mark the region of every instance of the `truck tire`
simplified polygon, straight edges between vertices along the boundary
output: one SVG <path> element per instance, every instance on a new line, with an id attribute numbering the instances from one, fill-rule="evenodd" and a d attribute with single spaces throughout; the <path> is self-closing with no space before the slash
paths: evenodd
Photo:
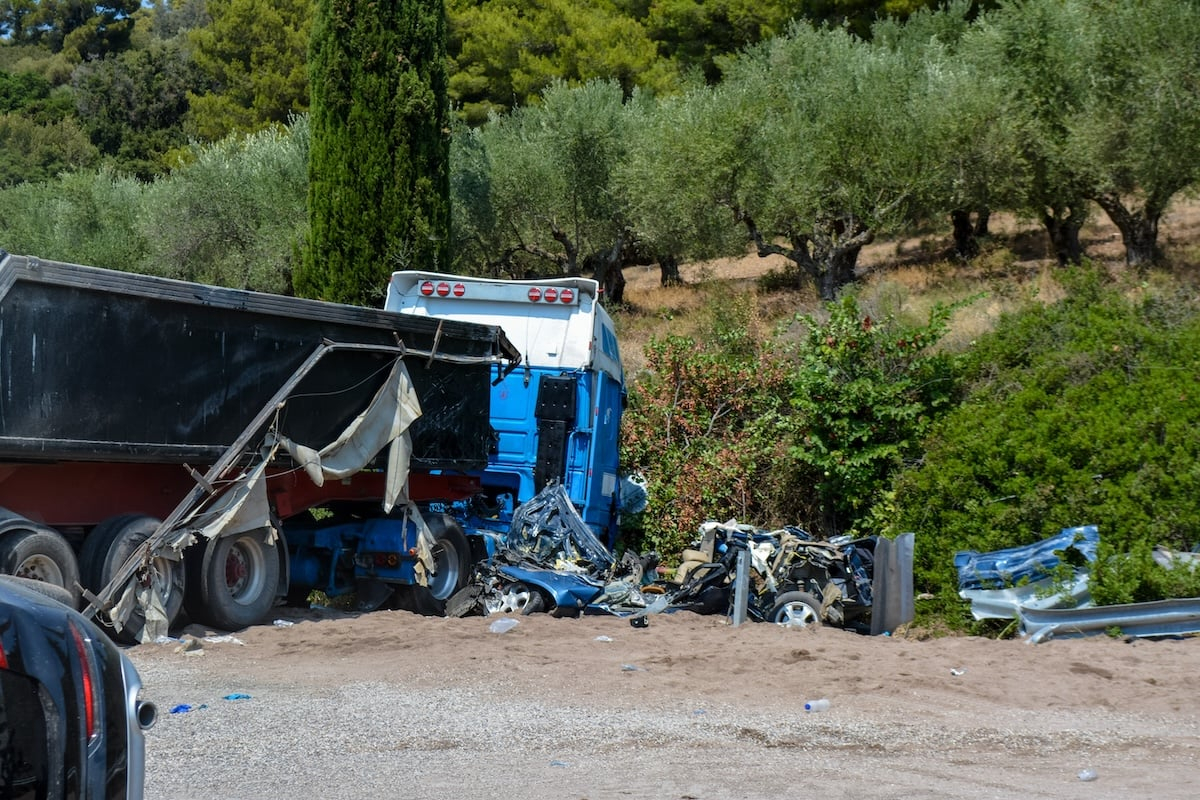
<path id="1" fill-rule="evenodd" d="M 428 586 L 412 586 L 411 599 L 416 613 L 428 616 L 444 616 L 446 612 L 446 601 L 466 584 L 470 571 L 470 548 L 465 535 L 456 521 L 447 514 L 430 514 L 426 520 L 434 539 L 433 552 L 435 570 L 428 578 Z"/>
<path id="2" fill-rule="evenodd" d="M 154 533 L 160 523 L 157 519 L 145 515 L 129 514 L 107 519 L 96 526 L 86 540 L 80 554 L 82 584 L 96 594 L 109 584 L 134 551 Z M 166 616 L 168 627 L 173 627 L 182 609 L 186 585 L 185 569 L 182 562 L 160 557 L 150 563 L 162 579 L 163 590 L 160 596 Z M 144 610 L 136 606 L 120 631 L 109 629 L 116 640 L 129 644 L 140 643 L 145 626 Z"/>
<path id="3" fill-rule="evenodd" d="M 274 604 L 280 576 L 280 561 L 274 544 L 267 544 L 267 530 L 256 530 L 216 538 L 192 546 L 185 555 L 188 590 L 184 600 L 191 620 L 229 631 L 239 630 L 262 622 Z"/>
<path id="4" fill-rule="evenodd" d="M 0 537 L 0 571 L 15 576 L 43 582 L 65 589 L 71 596 L 71 608 L 78 608 L 80 593 L 78 586 L 80 579 L 78 561 L 69 543 L 56 531 L 47 528 L 14 529 Z"/>
<path id="5" fill-rule="evenodd" d="M 790 591 L 779 595 L 768 617 L 768 621 L 794 628 L 821 627 L 820 612 L 821 604 L 810 594 L 797 591 Z"/>

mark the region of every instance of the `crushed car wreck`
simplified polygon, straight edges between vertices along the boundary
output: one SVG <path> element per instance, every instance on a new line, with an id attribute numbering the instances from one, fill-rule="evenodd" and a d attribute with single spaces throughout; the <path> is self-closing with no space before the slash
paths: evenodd
<path id="1" fill-rule="evenodd" d="M 526 615 L 545 611 L 560 616 L 575 616 L 588 609 L 624 616 L 645 613 L 647 604 L 640 590 L 644 569 L 643 561 L 628 553 L 623 559 L 616 559 L 579 515 L 561 483 L 549 485 L 515 511 L 507 536 L 500 539 L 492 557 L 477 564 L 468 584 L 446 602 L 448 616 L 501 613 Z"/>
<path id="2" fill-rule="evenodd" d="M 769 532 L 733 521 L 704 523 L 694 547 L 684 551 L 681 566 L 669 577 L 657 577 L 658 554 L 612 556 L 582 521 L 561 486 L 551 485 L 517 510 L 510 529 L 492 557 L 477 566 L 468 585 L 447 602 L 448 615 L 549 613 L 564 616 L 601 612 L 629 618 L 636 624 L 644 624 L 647 615 L 684 610 L 707 614 L 734 614 L 740 582 L 746 617 L 796 627 L 825 624 L 866 633 L 883 633 L 912 620 L 912 533 L 893 541 L 876 537 L 819 541 L 796 526 Z M 740 574 L 739 559 L 748 565 Z"/>
<path id="3" fill-rule="evenodd" d="M 729 613 L 737 598 L 737 563 L 740 558 L 748 561 L 745 609 L 747 618 L 797 627 L 825 624 L 873 634 L 883 633 L 912 620 L 912 533 L 890 540 L 879 537 L 818 541 L 798 526 L 769 531 L 731 521 L 726 523 L 705 522 L 694 548 L 684 551 L 684 559 L 673 580 L 661 581 L 645 591 L 660 590 L 668 598 L 667 607 L 706 613 Z"/>

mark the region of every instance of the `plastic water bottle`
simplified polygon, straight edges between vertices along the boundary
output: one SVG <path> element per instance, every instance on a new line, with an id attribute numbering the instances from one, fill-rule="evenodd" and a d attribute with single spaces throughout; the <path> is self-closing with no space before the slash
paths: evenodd
<path id="1" fill-rule="evenodd" d="M 808 701 L 804 705 L 804 707 L 807 712 L 818 712 L 827 710 L 830 706 L 830 703 L 828 699 L 817 699 Z"/>

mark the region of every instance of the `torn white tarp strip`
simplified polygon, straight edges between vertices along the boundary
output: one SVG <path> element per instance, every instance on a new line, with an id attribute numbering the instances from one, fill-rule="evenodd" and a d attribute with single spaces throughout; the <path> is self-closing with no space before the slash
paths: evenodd
<path id="1" fill-rule="evenodd" d="M 169 622 L 162 599 L 164 591 L 164 577 L 159 574 L 158 570 L 151 568 L 150 573 L 150 580 L 148 585 L 139 585 L 138 594 L 138 604 L 142 608 L 144 616 L 144 624 L 141 636 L 141 643 L 153 642 L 158 636 L 168 635 Z"/>
<path id="2" fill-rule="evenodd" d="M 435 542 L 432 532 L 415 504 L 408 501 L 405 510 L 406 523 L 411 521 L 417 529 L 417 562 L 414 569 L 416 578 L 419 585 L 424 586 L 428 585 L 428 575 L 436 566 L 432 551 Z"/>
<path id="3" fill-rule="evenodd" d="M 177 525 L 167 544 L 172 549 L 182 549 L 196 536 L 212 538 L 266 528 L 270 533 L 270 541 L 274 541 L 275 532 L 270 520 L 270 510 L 267 496 L 265 470 L 271 458 L 265 457 L 248 473 L 244 473 L 203 513 L 194 512 Z"/>
<path id="4" fill-rule="evenodd" d="M 164 591 L 164 578 L 152 566 L 149 570 L 149 581 L 132 580 L 126 584 L 120 598 L 113 608 L 111 618 L 114 629 L 120 632 L 125 626 L 131 613 L 136 609 L 140 610 L 145 619 L 140 642 L 147 643 L 167 634 L 168 621 L 162 598 Z"/>
<path id="5" fill-rule="evenodd" d="M 317 486 L 323 486 L 326 478 L 342 479 L 359 472 L 389 445 L 388 476 L 383 509 L 388 512 L 403 499 L 408 475 L 412 447 L 408 431 L 411 425 L 423 413 L 403 359 L 397 359 L 390 374 L 367 408 L 352 421 L 335 441 L 318 450 L 280 436 L 279 441 Z"/>

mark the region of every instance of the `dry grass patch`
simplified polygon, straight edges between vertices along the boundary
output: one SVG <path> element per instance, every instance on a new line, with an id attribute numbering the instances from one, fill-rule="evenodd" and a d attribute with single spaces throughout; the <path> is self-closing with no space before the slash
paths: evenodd
<path id="1" fill-rule="evenodd" d="M 926 321 L 935 304 L 951 304 L 975 298 L 955 312 L 941 346 L 960 351 L 992 328 L 1003 314 L 1031 302 L 1053 303 L 1064 297 L 1057 266 L 1041 225 L 1006 214 L 995 214 L 989 221 L 991 236 L 983 242 L 983 252 L 967 264 L 950 257 L 951 241 L 947 231 L 877 241 L 863 250 L 859 262 L 861 307 L 874 317 L 895 316 L 914 325 Z M 789 263 L 780 256 L 760 257 L 750 250 L 745 256 L 691 263 L 681 266 L 683 286 L 661 287 L 658 265 L 626 268 L 626 305 L 615 314 L 628 376 L 635 378 L 645 365 L 644 349 L 651 340 L 669 335 L 702 336 L 713 309 L 748 295 L 756 310 L 752 316 L 765 335 L 778 328 L 787 336 L 797 314 L 825 315 L 823 305 L 811 287 L 769 292 L 757 291 L 760 277 L 785 271 Z M 1105 264 L 1115 277 L 1132 283 L 1165 279 L 1200 288 L 1200 200 L 1177 205 L 1162 220 L 1160 239 L 1167 261 L 1166 276 L 1131 276 L 1124 264 L 1124 250 L 1118 231 L 1105 216 L 1097 212 L 1081 232 L 1081 241 L 1090 259 Z"/>

